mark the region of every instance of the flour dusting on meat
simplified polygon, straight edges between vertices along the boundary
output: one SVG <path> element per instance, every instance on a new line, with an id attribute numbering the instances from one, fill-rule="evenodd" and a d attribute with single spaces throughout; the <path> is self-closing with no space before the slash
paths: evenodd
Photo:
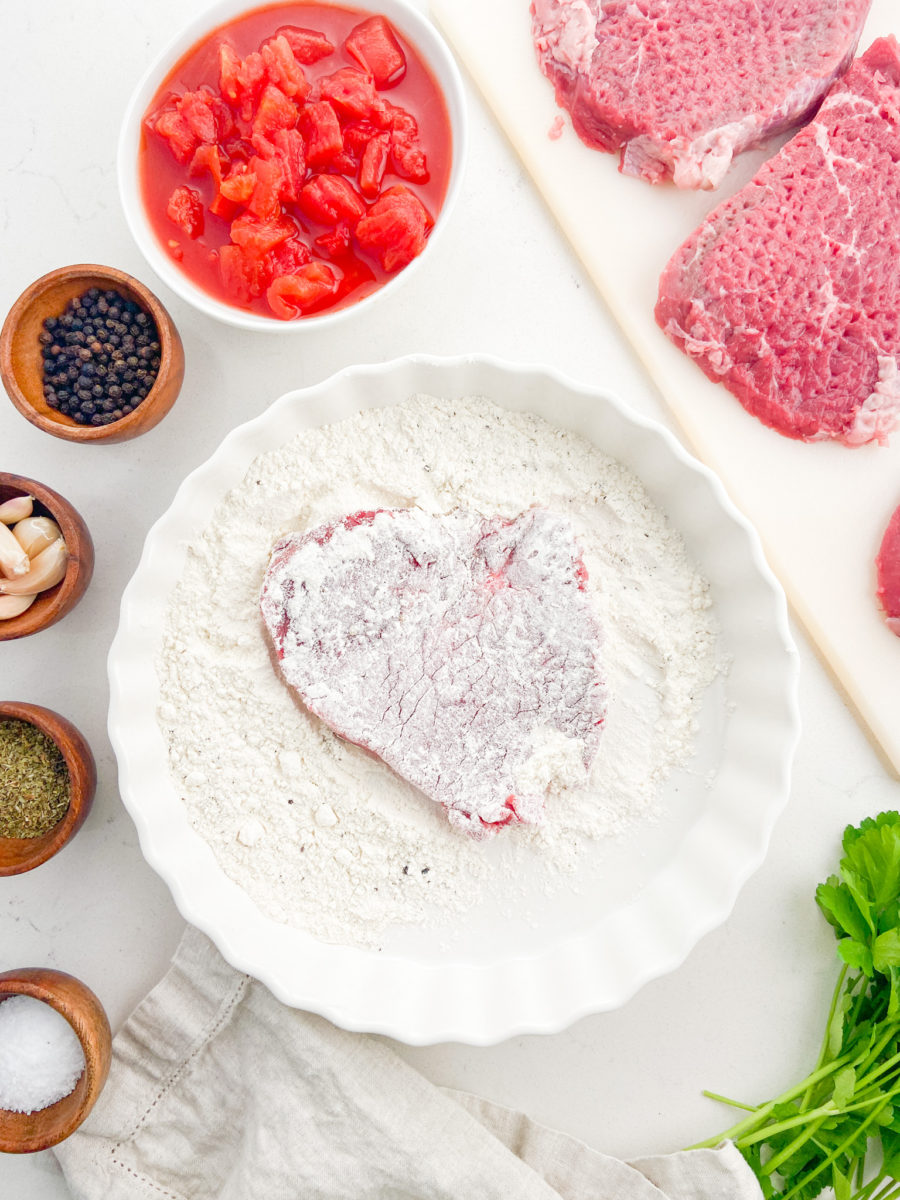
<path id="1" fill-rule="evenodd" d="M 540 733 L 555 732 L 575 744 L 584 782 L 597 749 L 606 706 L 599 666 L 600 626 L 585 597 L 585 568 L 569 522 L 546 510 L 532 510 L 511 520 L 485 517 L 466 509 L 435 517 L 418 509 L 366 511 L 278 542 L 263 585 L 261 608 L 287 682 L 296 689 L 307 706 L 343 737 L 378 754 L 388 765 L 444 807 L 452 825 L 477 838 L 514 822 L 539 823 L 547 788 L 520 786 L 533 764 Z"/>
<path id="2" fill-rule="evenodd" d="M 197 832 L 210 845 L 223 869 L 268 916 L 334 942 L 380 946 L 386 934 L 420 925 L 446 939 L 469 927 L 480 909 L 542 919 L 548 896 L 577 908 L 583 868 L 595 872 L 599 855 L 615 861 L 621 838 L 649 827 L 677 797 L 673 772 L 696 763 L 698 720 L 705 695 L 722 664 L 709 588 L 687 556 L 683 542 L 633 473 L 589 441 L 526 413 L 515 413 L 479 398 L 447 399 L 419 396 L 299 434 L 253 461 L 243 480 L 218 502 L 206 528 L 190 547 L 181 579 L 170 597 L 159 661 L 161 730 L 168 746 L 171 775 Z M 564 561 L 584 563 L 583 599 L 602 634 L 601 663 L 607 706 L 602 734 L 586 779 L 585 746 L 564 726 L 535 728 L 533 752 L 514 780 L 517 791 L 545 798 L 541 824 L 512 824 L 498 836 L 478 841 L 451 830 L 443 811 L 383 761 L 335 733 L 301 704 L 278 673 L 258 603 L 272 551 L 279 540 L 338 523 L 350 513 L 413 508 L 441 522 L 460 509 L 515 526 L 523 513 L 543 509 L 561 521 Z M 584 616 L 577 615 L 581 641 L 589 638 Z"/>

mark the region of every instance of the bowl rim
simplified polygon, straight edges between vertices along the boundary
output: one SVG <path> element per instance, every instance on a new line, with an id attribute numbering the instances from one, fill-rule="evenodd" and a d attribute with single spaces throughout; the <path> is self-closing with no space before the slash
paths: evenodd
<path id="1" fill-rule="evenodd" d="M 10 867 L 0 866 L 0 878 L 25 873 L 41 865 L 57 854 L 74 836 L 87 818 L 92 806 L 96 789 L 96 762 L 87 740 L 72 722 L 54 710 L 30 702 L 0 700 L 0 721 L 14 719 L 32 724 L 53 741 L 63 756 L 68 771 L 70 784 L 69 805 L 60 820 L 44 834 L 34 838 L 11 839 L 3 838 L 2 842 L 21 842 L 26 847 L 30 843 L 31 855 L 23 854 L 22 860 Z M 68 736 L 68 741 L 62 744 L 55 733 L 61 727 Z"/>
<path id="2" fill-rule="evenodd" d="M 292 2 L 283 0 L 268 4 L 243 0 L 214 0 L 169 40 L 147 69 L 131 95 L 121 124 L 117 147 L 117 177 L 120 200 L 130 232 L 151 269 L 179 297 L 204 314 L 239 328 L 262 332 L 319 330 L 339 325 L 393 293 L 429 257 L 429 249 L 441 236 L 461 190 L 468 145 L 468 114 L 462 75 L 451 51 L 433 23 L 407 0 L 380 0 L 372 7 L 360 7 L 361 13 L 384 13 L 415 46 L 441 88 L 448 111 L 453 145 L 446 193 L 423 252 L 370 294 L 341 308 L 287 321 L 250 312 L 225 304 L 199 287 L 161 250 L 144 212 L 139 181 L 138 158 L 143 112 L 174 63 L 205 35 L 233 17 L 262 8 L 275 8 Z M 356 3 L 334 5 L 333 0 L 316 0 L 325 5 L 355 9 Z"/>
<path id="3" fill-rule="evenodd" d="M 97 263 L 76 263 L 53 269 L 36 279 L 23 290 L 9 311 L 0 331 L 0 369 L 7 392 L 14 406 L 28 421 L 43 431 L 67 441 L 82 443 L 125 440 L 131 428 L 145 425 L 148 411 L 155 409 L 164 395 L 173 374 L 183 370 L 179 365 L 180 339 L 173 321 L 162 301 L 138 278 L 119 268 Z M 96 427 L 54 420 L 39 411 L 21 389 L 11 361 L 12 343 L 22 316 L 51 283 L 66 283 L 84 278 L 86 286 L 92 286 L 90 280 L 105 280 L 109 289 L 128 288 L 139 297 L 141 306 L 153 318 L 160 345 L 160 364 L 154 384 L 142 402 L 131 413 L 108 425 Z"/>
<path id="4" fill-rule="evenodd" d="M 184 479 L 171 505 L 148 533 L 138 566 L 122 597 L 119 625 L 108 655 L 110 698 L 108 730 L 118 764 L 121 796 L 135 823 L 144 857 L 166 881 L 183 916 L 205 932 L 233 966 L 258 978 L 284 1003 L 319 1013 L 346 1029 L 379 1033 L 416 1046 L 447 1041 L 486 1046 L 523 1033 L 555 1033 L 584 1016 L 618 1007 L 649 981 L 677 968 L 700 938 L 728 918 L 742 886 L 763 861 L 776 821 L 788 799 L 793 757 L 799 737 L 798 657 L 791 633 L 784 592 L 767 563 L 756 530 L 732 502 L 717 475 L 693 456 L 664 425 L 636 411 L 610 392 L 546 366 L 519 364 L 482 354 L 446 358 L 417 354 L 382 363 L 350 366 L 321 382 L 283 394 L 259 416 L 230 432 L 210 457 Z M 501 386 L 514 400 L 508 407 L 534 411 L 520 398 L 530 384 L 544 397 L 563 391 L 581 405 L 599 409 L 630 430 L 641 445 L 658 447 L 705 489 L 724 522 L 734 530 L 740 560 L 753 575 L 754 630 L 761 630 L 764 656 L 753 660 L 754 681 L 767 697 L 765 755 L 733 754 L 728 781 L 715 805 L 685 833 L 678 855 L 624 906 L 607 914 L 588 932 L 562 938 L 551 946 L 483 963 L 449 959 L 438 962 L 320 942 L 295 930 L 277 934 L 282 952 L 269 957 L 264 945 L 275 926 L 215 863 L 209 846 L 188 825 L 175 839 L 158 777 L 157 737 L 142 722 L 155 721 L 149 660 L 155 653 L 163 584 L 170 590 L 181 552 L 166 537 L 177 527 L 181 547 L 208 519 L 215 501 L 242 476 L 253 457 L 293 434 L 298 419 L 304 427 L 342 420 L 341 390 L 351 391 L 356 408 L 389 404 L 419 392 L 440 395 L 448 390 L 494 398 Z M 193 512 L 190 536 L 180 518 Z M 709 871 L 694 872 L 698 853 Z M 745 812 L 748 789 L 758 804 Z"/>

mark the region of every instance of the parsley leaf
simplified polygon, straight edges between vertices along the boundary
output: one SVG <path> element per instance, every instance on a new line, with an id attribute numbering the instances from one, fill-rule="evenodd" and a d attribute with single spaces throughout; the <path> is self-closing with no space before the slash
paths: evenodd
<path id="1" fill-rule="evenodd" d="M 750 1114 L 724 1132 L 697 1145 L 713 1146 L 725 1138 L 733 1139 L 759 1180 L 765 1200 L 813 1200 L 830 1186 L 837 1200 L 900 1200 L 900 814 L 890 810 L 844 830 L 839 870 L 816 888 L 816 903 L 835 932 L 841 970 L 834 990 L 818 1062 L 807 1078 L 764 1105 L 746 1106 Z"/>

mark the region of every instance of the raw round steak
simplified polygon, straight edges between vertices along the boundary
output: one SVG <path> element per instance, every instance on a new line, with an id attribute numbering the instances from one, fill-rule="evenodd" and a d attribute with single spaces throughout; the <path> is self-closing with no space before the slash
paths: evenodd
<path id="1" fill-rule="evenodd" d="M 547 786 L 535 787 L 534 756 L 548 736 L 563 756 L 585 774 L 595 756 L 605 713 L 605 693 L 599 666 L 600 630 L 584 591 L 586 572 L 571 528 L 565 518 L 537 508 L 512 519 L 486 518 L 466 509 L 438 517 L 413 508 L 357 513 L 335 523 L 284 538 L 275 547 L 262 588 L 261 611 L 279 657 L 282 673 L 310 710 L 343 737 L 374 752 L 402 776 L 445 807 L 451 823 L 478 838 L 510 822 L 539 822 Z"/>
<path id="2" fill-rule="evenodd" d="M 884 444 L 900 413 L 900 89 L 900 48 L 893 37 L 877 40 L 830 91 L 814 120 L 767 162 L 747 186 L 715 210 L 674 255 L 661 277 L 655 318 L 669 337 L 701 366 L 710 379 L 722 382 L 754 416 L 788 436 L 809 441 L 837 439 L 853 446 L 874 440 Z"/>
<path id="3" fill-rule="evenodd" d="M 621 171 L 656 183 L 670 177 L 681 188 L 714 188 L 722 181 L 734 155 L 802 122 L 851 60 L 872 0 L 532 0 L 533 36 L 541 68 L 554 85 L 558 103 L 569 110 L 576 132 L 589 145 L 612 152 L 622 148 Z"/>
<path id="4" fill-rule="evenodd" d="M 877 595 L 883 609 L 888 627 L 900 637 L 900 507 L 894 513 L 887 527 L 876 562 L 877 578 Z"/>

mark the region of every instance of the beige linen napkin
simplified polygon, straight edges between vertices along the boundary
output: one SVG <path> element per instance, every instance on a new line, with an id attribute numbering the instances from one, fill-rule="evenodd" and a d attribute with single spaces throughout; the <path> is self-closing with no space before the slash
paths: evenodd
<path id="1" fill-rule="evenodd" d="M 377 1039 L 340 1030 L 324 1019 L 283 1006 L 258 982 L 230 967 L 206 937 L 189 926 L 165 977 L 134 1012 L 116 1038 L 110 1079 L 87 1123 L 55 1151 L 76 1200 L 420 1200 L 753 1200 L 762 1195 L 751 1171 L 732 1145 L 625 1163 L 595 1152 L 576 1140 L 533 1123 L 522 1115 L 471 1096 L 436 1088 Z"/>

